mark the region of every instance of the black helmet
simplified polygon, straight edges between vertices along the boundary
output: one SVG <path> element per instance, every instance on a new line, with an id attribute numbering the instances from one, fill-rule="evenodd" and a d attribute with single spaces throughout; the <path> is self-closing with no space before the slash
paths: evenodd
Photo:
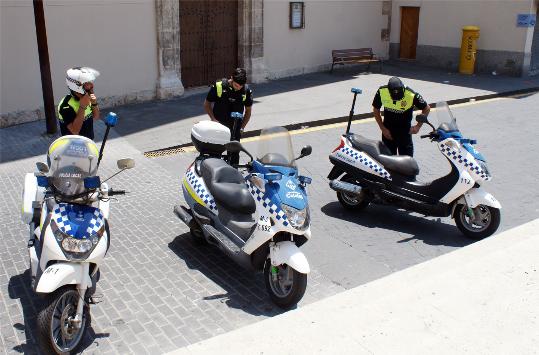
<path id="1" fill-rule="evenodd" d="M 390 94 L 393 100 L 401 100 L 404 96 L 405 89 L 404 85 L 401 80 L 397 77 L 392 77 L 391 79 L 390 77 L 388 84 L 388 88 L 390 92 Z"/>
<path id="2" fill-rule="evenodd" d="M 244 68 L 236 68 L 232 74 L 232 77 L 233 81 L 241 85 L 245 85 L 247 80 L 246 71 Z"/>

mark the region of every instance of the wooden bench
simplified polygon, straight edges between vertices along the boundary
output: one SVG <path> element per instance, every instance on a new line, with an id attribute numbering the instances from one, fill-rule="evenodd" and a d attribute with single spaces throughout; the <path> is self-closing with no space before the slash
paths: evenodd
<path id="1" fill-rule="evenodd" d="M 335 64 L 339 64 L 364 63 L 368 63 L 369 67 L 372 62 L 378 62 L 380 65 L 380 71 L 382 71 L 382 60 L 373 54 L 372 48 L 360 48 L 358 49 L 348 49 L 332 50 L 332 61 L 331 72 L 332 72 Z"/>

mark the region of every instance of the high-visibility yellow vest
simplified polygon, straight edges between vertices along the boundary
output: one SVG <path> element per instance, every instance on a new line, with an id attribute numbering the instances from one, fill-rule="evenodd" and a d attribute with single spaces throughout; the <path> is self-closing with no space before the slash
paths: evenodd
<path id="1" fill-rule="evenodd" d="M 72 95 L 70 99 L 67 103 L 75 112 L 76 113 L 78 112 L 80 105 L 80 101 L 76 100 Z M 64 120 L 61 113 L 61 107 L 66 97 L 63 97 L 58 106 L 58 116 L 60 121 L 63 122 Z M 92 110 L 91 105 L 88 105 L 85 110 L 84 115 L 85 118 L 92 114 Z"/>
<path id="2" fill-rule="evenodd" d="M 217 96 L 219 99 L 222 95 L 223 91 L 223 85 L 222 81 L 217 81 L 215 85 L 216 85 Z M 242 101 L 245 102 L 246 100 L 247 95 L 245 94 L 243 95 L 242 96 Z"/>
<path id="3" fill-rule="evenodd" d="M 385 109 L 399 113 L 404 112 L 408 110 L 413 107 L 413 104 L 416 93 L 406 88 L 403 98 L 400 100 L 393 100 L 387 87 L 381 87 L 379 91 L 382 103 Z"/>

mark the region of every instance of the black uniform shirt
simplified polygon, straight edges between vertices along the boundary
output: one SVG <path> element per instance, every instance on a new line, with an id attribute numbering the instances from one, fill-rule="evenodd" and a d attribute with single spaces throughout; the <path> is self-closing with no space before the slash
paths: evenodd
<path id="1" fill-rule="evenodd" d="M 418 109 L 422 110 L 428 105 L 424 100 L 420 94 L 416 93 L 415 94 L 413 102 L 413 106 L 409 109 L 400 113 L 395 112 L 387 110 L 384 110 L 384 118 L 383 122 L 385 127 L 389 129 L 392 134 L 399 135 L 408 135 L 410 130 L 413 117 L 414 106 Z M 381 109 L 382 103 L 379 91 L 377 91 L 373 101 L 372 106 L 378 109 Z M 408 91 L 415 92 L 409 88 L 407 88 Z"/>
<path id="2" fill-rule="evenodd" d="M 227 79 L 223 79 L 222 82 L 223 91 L 221 97 L 218 97 L 217 92 L 216 84 L 212 85 L 207 95 L 206 100 L 214 103 L 213 108 L 213 113 L 216 119 L 221 123 L 231 129 L 233 128 L 234 120 L 229 116 L 233 112 L 237 112 L 244 113 L 244 107 L 249 107 L 253 105 L 252 90 L 246 85 L 241 89 L 237 91 L 229 83 Z"/>
<path id="3" fill-rule="evenodd" d="M 77 113 L 72 107 L 68 105 L 69 100 L 73 97 L 75 100 L 79 101 L 78 97 L 68 95 L 61 101 L 59 111 L 61 113 L 63 120 L 59 120 L 61 133 L 63 137 L 63 135 L 72 135 L 73 133 L 69 130 L 67 126 L 72 123 L 75 119 Z M 93 119 L 93 114 L 89 114 L 91 115 L 86 116 L 79 132 L 78 135 L 84 136 L 90 139 L 94 140 Z"/>

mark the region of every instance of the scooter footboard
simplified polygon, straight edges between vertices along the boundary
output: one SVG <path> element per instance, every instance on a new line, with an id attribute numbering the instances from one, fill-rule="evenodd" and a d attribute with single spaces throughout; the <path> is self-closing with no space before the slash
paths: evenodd
<path id="1" fill-rule="evenodd" d="M 65 285 L 71 284 L 75 284 L 83 286 L 83 288 L 89 288 L 93 285 L 88 271 L 89 269 L 89 264 L 73 263 L 55 263 L 46 268 L 42 275 L 40 277 L 36 288 L 36 292 L 41 293 L 50 293 Z"/>
<path id="2" fill-rule="evenodd" d="M 310 271 L 310 267 L 306 257 L 300 249 L 291 241 L 282 241 L 274 244 L 270 246 L 270 258 L 273 266 L 278 266 L 276 265 L 286 264 L 301 273 L 308 274 Z"/>

